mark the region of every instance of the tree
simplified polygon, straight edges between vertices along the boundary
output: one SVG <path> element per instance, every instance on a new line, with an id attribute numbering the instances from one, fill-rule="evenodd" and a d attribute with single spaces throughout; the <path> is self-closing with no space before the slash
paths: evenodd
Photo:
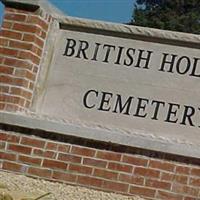
<path id="1" fill-rule="evenodd" d="M 167 30 L 171 30 L 191 33 L 200 34 L 200 0 L 136 0 L 136 1 L 133 18 L 130 24 L 134 25 L 141 26 L 156 28 Z"/>

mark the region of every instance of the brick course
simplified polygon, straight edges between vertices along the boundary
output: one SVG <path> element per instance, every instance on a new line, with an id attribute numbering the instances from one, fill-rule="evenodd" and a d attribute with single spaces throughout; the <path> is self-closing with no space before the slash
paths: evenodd
<path id="1" fill-rule="evenodd" d="M 74 144 L 58 142 L 34 136 L 24 135 L 19 133 L 0 131 L 0 159 L 2 163 L 2 170 L 21 173 L 29 176 L 43 178 L 54 181 L 59 181 L 64 183 L 89 187 L 106 191 L 110 191 L 120 193 L 127 195 L 139 195 L 148 199 L 165 200 L 179 200 L 200 199 L 200 166 L 183 162 L 178 162 L 170 160 L 157 158 L 122 152 L 116 152 L 113 150 L 107 150 L 88 147 Z"/>

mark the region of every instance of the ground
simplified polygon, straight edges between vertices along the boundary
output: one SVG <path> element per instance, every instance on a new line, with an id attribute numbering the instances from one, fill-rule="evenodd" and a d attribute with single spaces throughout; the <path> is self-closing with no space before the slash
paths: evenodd
<path id="1" fill-rule="evenodd" d="M 36 179 L 12 173 L 9 173 L 1 171 L 0 174 L 0 194 L 8 194 L 12 196 L 14 200 L 34 200 L 43 195 L 50 193 L 50 194 L 40 200 L 97 200 L 143 200 L 142 198 L 136 197 L 132 197 L 134 196 L 129 197 L 113 193 L 98 191 L 82 187 L 66 185 L 61 183 L 50 182 L 48 181 Z M 0 199 L 1 200 L 1 195 Z"/>

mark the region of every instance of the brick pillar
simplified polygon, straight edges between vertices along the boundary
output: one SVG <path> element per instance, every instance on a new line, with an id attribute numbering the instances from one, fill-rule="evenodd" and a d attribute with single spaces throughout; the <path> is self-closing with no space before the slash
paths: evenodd
<path id="1" fill-rule="evenodd" d="M 11 112 L 16 111 L 25 111 L 29 109 L 31 105 L 33 97 L 35 85 L 40 70 L 41 60 L 42 56 L 49 30 L 49 26 L 52 20 L 51 16 L 44 11 L 39 5 L 31 5 L 29 0 L 23 0 L 23 4 L 21 1 L 5 0 L 1 1 L 5 4 L 5 9 L 3 22 L 0 33 L 0 111 L 7 111 Z M 36 1 L 37 3 L 40 1 Z"/>

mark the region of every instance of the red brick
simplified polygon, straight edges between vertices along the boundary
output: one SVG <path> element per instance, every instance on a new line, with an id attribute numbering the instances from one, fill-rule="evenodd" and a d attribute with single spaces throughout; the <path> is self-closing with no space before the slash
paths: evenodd
<path id="1" fill-rule="evenodd" d="M 24 106 L 25 100 L 24 98 L 16 96 L 10 95 L 0 95 L 0 101 L 5 101 L 6 103 L 15 104 L 16 104 L 20 106 Z"/>
<path id="2" fill-rule="evenodd" d="M 2 46 L 7 47 L 9 43 L 9 40 L 4 38 L 0 38 L 0 46 Z"/>
<path id="3" fill-rule="evenodd" d="M 34 88 L 34 84 L 31 82 L 30 81 L 29 88 L 29 89 L 33 90 Z"/>
<path id="4" fill-rule="evenodd" d="M 0 66 L 0 73 L 7 74 L 12 74 L 14 70 L 14 68 L 6 66 Z"/>
<path id="5" fill-rule="evenodd" d="M 31 164 L 40 165 L 42 160 L 39 158 L 30 157 L 21 155 L 19 155 L 18 159 L 19 161 L 24 163 L 27 164 Z"/>
<path id="6" fill-rule="evenodd" d="M 94 175 L 95 177 L 99 177 L 111 180 L 117 180 L 118 174 L 118 173 L 106 170 L 100 169 L 95 169 L 94 171 Z"/>
<path id="7" fill-rule="evenodd" d="M 49 150 L 53 150 L 57 151 L 58 145 L 57 143 L 47 142 L 47 144 L 45 148 Z"/>
<path id="8" fill-rule="evenodd" d="M 22 38 L 22 33 L 17 32 L 8 30 L 1 30 L 0 32 L 0 36 L 2 36 L 6 38 L 14 39 L 19 40 Z"/>
<path id="9" fill-rule="evenodd" d="M 3 101 L 7 103 L 11 103 L 18 104 L 20 100 L 20 97 L 17 97 L 4 94 L 1 94 L 0 97 L 0 101 Z"/>
<path id="10" fill-rule="evenodd" d="M 130 189 L 130 193 L 136 195 L 140 195 L 146 197 L 154 197 L 156 192 L 156 190 L 145 188 L 146 187 L 131 186 Z"/>
<path id="11" fill-rule="evenodd" d="M 32 73 L 33 72 L 26 71 L 25 76 L 24 74 L 25 78 L 26 78 L 32 81 L 35 81 L 36 77 L 36 74 Z"/>
<path id="12" fill-rule="evenodd" d="M 9 86 L 7 86 L 1 85 L 0 88 L 0 92 L 3 93 L 9 93 Z"/>
<path id="13" fill-rule="evenodd" d="M 20 95 L 25 98 L 27 99 L 25 100 L 31 100 L 32 98 L 32 93 L 28 91 L 22 90 L 21 89 L 21 94 Z M 30 101 L 26 101 L 26 104 L 27 102 L 30 106 Z"/>
<path id="14" fill-rule="evenodd" d="M 29 100 L 33 99 L 32 98 L 32 93 L 24 90 L 22 90 L 22 92 L 21 96 Z"/>
<path id="15" fill-rule="evenodd" d="M 190 181 L 190 185 L 193 186 L 200 187 L 200 178 L 191 178 Z"/>
<path id="16" fill-rule="evenodd" d="M 23 136 L 20 143 L 26 145 L 30 146 L 35 147 L 43 148 L 45 144 L 45 141 L 32 138 L 24 137 Z"/>
<path id="17" fill-rule="evenodd" d="M 34 42 L 36 36 L 32 34 L 27 34 L 26 32 L 23 36 L 23 39 L 21 40 L 29 42 Z"/>
<path id="18" fill-rule="evenodd" d="M 39 149 L 34 149 L 33 152 L 33 154 L 41 157 L 52 158 L 53 159 L 54 158 L 55 160 L 57 153 L 56 152 L 50 151 L 46 151 Z"/>
<path id="19" fill-rule="evenodd" d="M 45 39 L 47 34 L 46 33 L 45 31 L 41 31 L 40 37 L 43 39 Z"/>
<path id="20" fill-rule="evenodd" d="M 33 54 L 29 51 L 19 51 L 18 58 L 23 59 L 29 60 L 33 62 L 35 64 L 39 65 L 40 61 L 40 58 L 39 58 Z"/>
<path id="21" fill-rule="evenodd" d="M 96 157 L 99 158 L 107 160 L 118 161 L 122 160 L 121 159 L 121 154 L 120 153 L 108 152 L 104 151 L 106 152 L 102 151 L 98 151 Z"/>
<path id="22" fill-rule="evenodd" d="M 162 172 L 161 175 L 161 180 L 166 181 L 170 181 L 170 182 L 174 180 L 174 176 L 176 175 L 165 172 Z"/>
<path id="23" fill-rule="evenodd" d="M 149 165 L 150 168 L 154 168 L 163 170 L 173 172 L 175 168 L 175 165 L 170 163 L 158 161 L 152 160 L 150 160 Z"/>
<path id="24" fill-rule="evenodd" d="M 200 168 L 193 168 L 191 171 L 191 175 L 198 176 L 200 177 Z"/>
<path id="25" fill-rule="evenodd" d="M 158 195 L 156 196 L 158 199 L 167 200 L 183 200 L 183 196 L 181 196 L 181 195 L 168 192 L 162 191 L 158 191 Z"/>
<path id="26" fill-rule="evenodd" d="M 7 13 L 4 15 L 4 19 L 5 19 L 13 21 L 17 21 L 24 22 L 26 19 L 26 15 L 19 14 L 13 13 Z"/>
<path id="27" fill-rule="evenodd" d="M 3 164 L 2 169 L 9 170 L 10 171 L 14 171 L 24 173 L 26 170 L 26 166 L 16 163 L 9 162 L 7 161 L 3 161 Z"/>
<path id="28" fill-rule="evenodd" d="M 99 160 L 91 158 L 84 158 L 83 160 L 83 164 L 86 165 L 99 167 L 104 168 L 106 167 L 107 163 L 106 161 Z"/>
<path id="29" fill-rule="evenodd" d="M 13 22 L 7 21 L 4 19 L 3 21 L 2 28 L 5 29 L 11 29 L 11 28 L 13 24 Z"/>
<path id="30" fill-rule="evenodd" d="M 34 66 L 33 70 L 32 70 L 34 74 L 35 72 L 35 75 L 38 71 L 38 66 Z"/>
<path id="31" fill-rule="evenodd" d="M 1 85 L 0 88 L 0 92 L 3 93 L 8 93 L 9 91 L 9 86 L 5 86 Z"/>
<path id="32" fill-rule="evenodd" d="M 37 16 L 29 16 L 28 20 L 27 21 L 28 23 L 32 23 L 37 24 L 43 29 L 46 31 L 48 30 L 48 24 L 40 18 Z"/>
<path id="33" fill-rule="evenodd" d="M 151 169 L 144 168 L 136 167 L 134 171 L 134 174 L 137 175 L 150 177 L 159 178 L 160 174 L 160 171 Z"/>
<path id="34" fill-rule="evenodd" d="M 108 169 L 115 170 L 116 171 L 120 171 L 130 173 L 132 173 L 133 167 L 130 165 L 121 164 L 117 163 L 109 163 L 108 165 Z"/>
<path id="35" fill-rule="evenodd" d="M 58 160 L 69 162 L 76 163 L 81 163 L 81 159 L 83 159 L 81 157 L 68 154 L 59 153 Z"/>
<path id="36" fill-rule="evenodd" d="M 44 159 L 43 164 L 43 165 L 41 166 L 46 167 L 53 169 L 61 169 L 66 170 L 67 166 L 67 163 L 61 162 L 54 160 L 50 160 Z"/>
<path id="37" fill-rule="evenodd" d="M 31 152 L 32 148 L 19 145 L 9 144 L 8 149 L 9 150 L 20 153 L 27 154 L 31 154 Z"/>
<path id="38" fill-rule="evenodd" d="M 196 198 L 188 197 L 184 197 L 184 200 L 198 200 Z"/>
<path id="39" fill-rule="evenodd" d="M 0 54 L 8 56 L 11 56 L 16 57 L 18 54 L 18 50 L 6 48 L 7 47 L 0 47 Z"/>
<path id="40" fill-rule="evenodd" d="M 108 181 L 104 181 L 102 187 L 102 188 L 107 190 L 112 191 L 127 193 L 128 191 L 128 184 L 114 182 Z"/>
<path id="41" fill-rule="evenodd" d="M 0 140 L 14 143 L 19 143 L 20 137 L 15 135 L 3 133 L 0 132 Z"/>
<path id="42" fill-rule="evenodd" d="M 36 168 L 34 167 L 30 167 L 28 170 L 28 174 L 40 177 L 49 178 L 51 177 L 51 170 L 47 169 Z"/>
<path id="43" fill-rule="evenodd" d="M 14 161 L 16 161 L 16 154 L 13 154 L 5 152 L 0 152 L 0 159 Z"/>
<path id="44" fill-rule="evenodd" d="M 0 110 L 4 110 L 6 106 L 4 103 L 0 103 Z"/>
<path id="45" fill-rule="evenodd" d="M 156 188 L 154 189 L 158 188 L 161 189 L 170 190 L 171 186 L 171 184 L 167 182 L 160 181 L 151 179 L 147 179 L 145 182 L 145 185 L 149 187 Z"/>
<path id="46" fill-rule="evenodd" d="M 77 177 L 76 175 L 66 173 L 55 171 L 54 170 L 52 178 L 53 177 L 55 179 L 62 180 L 68 182 L 75 182 Z"/>
<path id="47" fill-rule="evenodd" d="M 174 175 L 174 180 L 175 182 L 183 184 L 187 184 L 188 180 L 188 177 L 183 175 Z"/>
<path id="48" fill-rule="evenodd" d="M 96 150 L 82 147 L 73 146 L 71 152 L 72 154 L 76 154 L 84 156 L 88 156 L 93 157 L 95 155 L 95 151 Z"/>
<path id="49" fill-rule="evenodd" d="M 42 40 L 37 37 L 35 37 L 34 43 L 36 44 L 41 48 L 43 48 L 44 44 L 43 40 Z"/>
<path id="50" fill-rule="evenodd" d="M 70 145 L 59 144 L 61 145 L 58 146 L 58 151 L 66 153 L 68 153 L 70 149 Z"/>
<path id="51" fill-rule="evenodd" d="M 78 176 L 77 183 L 85 186 L 91 186 L 100 188 L 102 186 L 103 182 L 103 181 L 97 178 L 85 176 Z"/>
<path id="52" fill-rule="evenodd" d="M 40 57 L 42 56 L 42 50 L 34 45 L 32 45 L 31 51 Z"/>
<path id="53" fill-rule="evenodd" d="M 185 185 L 179 184 L 174 184 L 172 188 L 172 192 L 173 192 L 181 194 L 193 196 L 197 197 L 200 190 L 199 189 L 190 187 Z"/>
<path id="54" fill-rule="evenodd" d="M 28 85 L 28 81 L 21 78 L 17 78 L 11 77 L 7 75 L 0 75 L 1 84 L 2 83 L 4 83 L 12 85 L 19 86 L 27 87 Z"/>
<path id="55" fill-rule="evenodd" d="M 33 42 L 40 47 L 43 48 L 44 44 L 43 40 L 42 40 L 35 36 L 30 34 L 24 34 L 23 41 L 32 42 Z"/>
<path id="56" fill-rule="evenodd" d="M 6 111 L 16 111 L 20 110 L 20 106 L 11 104 L 6 104 L 6 109 L 5 107 Z"/>
<path id="57" fill-rule="evenodd" d="M 32 44 L 19 41 L 10 41 L 9 46 L 13 48 L 17 48 L 27 50 L 31 50 L 33 45 Z"/>
<path id="58" fill-rule="evenodd" d="M 43 157 L 44 151 L 40 149 L 33 149 L 33 155 L 35 155 Z"/>
<path id="59" fill-rule="evenodd" d="M 40 28 L 36 27 L 38 26 L 28 24 L 14 23 L 13 28 L 13 30 L 24 32 L 31 33 L 39 34 L 40 32 Z"/>
<path id="60" fill-rule="evenodd" d="M 144 178 L 142 177 L 138 177 L 133 175 L 121 174 L 120 173 L 119 179 L 120 181 L 132 184 L 139 185 L 143 185 L 144 183 Z"/>
<path id="61" fill-rule="evenodd" d="M 4 57 L 0 56 L 0 64 L 3 64 L 5 59 Z"/>
<path id="62" fill-rule="evenodd" d="M 3 150 L 5 149 L 6 143 L 2 141 L 0 141 L 0 149 Z"/>
<path id="63" fill-rule="evenodd" d="M 13 58 L 5 58 L 4 64 L 9 66 L 21 68 L 26 68 L 30 70 L 32 70 L 32 65 L 28 62 L 26 61 Z"/>
<path id="64" fill-rule="evenodd" d="M 132 156 L 124 155 L 122 161 L 133 165 L 142 166 L 147 166 L 148 160 L 147 159 L 134 157 Z"/>
<path id="65" fill-rule="evenodd" d="M 32 81 L 35 81 L 36 75 L 33 73 L 27 70 L 23 69 L 16 69 L 14 75 L 18 77 L 25 78 L 26 78 Z"/>
<path id="66" fill-rule="evenodd" d="M 70 164 L 69 166 L 69 170 L 75 172 L 83 174 L 91 174 L 92 172 L 92 168 L 80 165 L 78 165 Z"/>

